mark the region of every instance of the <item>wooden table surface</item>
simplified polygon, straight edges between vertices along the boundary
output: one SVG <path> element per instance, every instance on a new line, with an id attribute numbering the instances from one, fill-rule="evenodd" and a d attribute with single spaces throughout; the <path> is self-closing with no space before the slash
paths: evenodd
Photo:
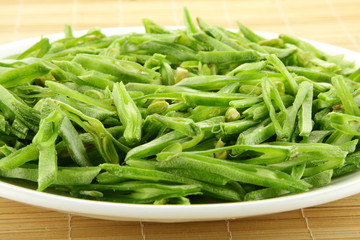
<path id="1" fill-rule="evenodd" d="M 238 20 L 256 30 L 291 34 L 340 46 L 360 52 L 360 0 L 255 0 L 251 1 L 231 0 L 171 0 L 167 1 L 153 0 L 0 0 L 0 44 L 26 38 L 63 31 L 63 24 L 70 24 L 76 30 L 98 27 L 139 26 L 144 16 L 162 25 L 182 25 L 182 7 L 187 6 L 194 17 L 200 17 L 211 23 L 234 29 Z M 287 212 L 238 220 L 189 223 L 160 223 L 112 221 L 93 219 L 35 207 L 0 198 L 0 239 L 124 239 L 128 240 L 137 239 L 157 240 L 178 239 L 263 239 L 271 240 L 302 239 L 360 239 L 360 194 L 323 205 Z"/>

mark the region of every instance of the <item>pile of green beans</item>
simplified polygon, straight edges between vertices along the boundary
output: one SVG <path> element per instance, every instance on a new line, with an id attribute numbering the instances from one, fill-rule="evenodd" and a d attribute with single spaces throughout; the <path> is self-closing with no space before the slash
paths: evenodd
<path id="1" fill-rule="evenodd" d="M 171 30 L 160 26 L 148 19 L 143 20 L 145 32 L 107 36 L 96 28 L 79 37 L 75 37 L 70 26 L 65 26 L 65 38 L 51 42 L 45 37 L 22 53 L 0 60 L 0 175 L 2 179 L 11 178 L 34 182 L 38 191 L 56 190 L 74 197 L 112 202 L 158 204 L 186 204 L 232 202 L 266 199 L 304 192 L 329 184 L 335 178 L 356 171 L 360 168 L 360 153 L 358 143 L 360 132 L 360 68 L 339 56 L 333 56 L 319 50 L 307 42 L 288 35 L 280 35 L 276 38 L 266 40 L 239 22 L 239 31 L 230 31 L 198 19 L 196 26 L 185 8 L 184 15 L 186 28 Z"/>

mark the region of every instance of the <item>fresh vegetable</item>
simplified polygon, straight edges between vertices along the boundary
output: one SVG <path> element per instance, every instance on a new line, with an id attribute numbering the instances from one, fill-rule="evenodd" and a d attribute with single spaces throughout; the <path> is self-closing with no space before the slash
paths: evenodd
<path id="1" fill-rule="evenodd" d="M 186 8 L 184 12 L 185 29 L 167 29 L 147 19 L 143 20 L 145 33 L 107 36 L 97 29 L 76 37 L 70 26 L 65 26 L 65 37 L 51 43 L 46 37 L 23 52 L 0 61 L 0 177 L 15 178 L 36 183 L 38 191 L 56 190 L 78 198 L 127 203 L 165 204 L 188 204 L 251 201 L 305 192 L 328 184 L 335 178 L 357 171 L 360 167 L 360 154 L 358 140 L 360 133 L 360 69 L 353 63 L 339 57 L 334 57 L 293 36 L 284 35 L 267 40 L 239 22 L 239 31 L 230 31 L 198 19 L 196 25 Z"/>

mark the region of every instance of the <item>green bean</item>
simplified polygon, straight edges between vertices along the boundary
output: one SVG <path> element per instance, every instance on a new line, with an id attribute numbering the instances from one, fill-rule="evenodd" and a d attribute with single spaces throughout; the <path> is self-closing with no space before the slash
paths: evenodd
<path id="1" fill-rule="evenodd" d="M 218 26 L 218 30 L 222 31 L 227 36 L 234 40 L 234 41 L 242 46 L 246 46 L 252 42 L 250 41 L 240 33 L 229 30 L 219 27 Z"/>
<path id="2" fill-rule="evenodd" d="M 263 199 L 272 198 L 276 196 L 281 196 L 291 193 L 287 190 L 276 188 L 265 188 L 259 190 L 248 192 L 244 197 L 244 201 L 250 201 L 259 200 Z"/>
<path id="3" fill-rule="evenodd" d="M 120 200 L 121 202 L 134 203 L 149 203 L 166 198 L 171 198 L 189 195 L 193 195 L 200 194 L 200 188 L 195 185 L 172 185 L 158 184 L 136 181 L 127 182 L 111 185 L 105 185 L 95 184 L 80 186 L 79 187 L 75 186 L 72 187 L 71 192 L 74 196 L 87 198 L 94 199 L 91 195 L 83 195 L 88 192 L 83 190 L 97 191 L 101 194 L 95 194 L 95 199 L 99 196 L 98 200 L 112 201 L 116 202 Z M 130 189 L 131 193 L 128 193 Z"/>
<path id="4" fill-rule="evenodd" d="M 240 30 L 244 36 L 248 39 L 253 42 L 257 42 L 265 40 L 264 38 L 258 35 L 250 29 L 244 25 L 239 22 L 237 22 L 237 24 L 240 29 Z"/>
<path id="5" fill-rule="evenodd" d="M 162 116 L 157 114 L 153 114 L 153 115 L 147 117 L 147 120 L 152 121 L 158 121 L 164 126 L 168 128 L 175 129 L 173 130 L 178 131 L 188 136 L 190 136 L 194 137 L 201 134 L 201 130 L 200 128 L 193 120 L 189 119 L 182 118 L 176 117 L 170 117 Z"/>
<path id="6" fill-rule="evenodd" d="M 274 136 L 275 132 L 274 124 L 269 122 L 269 119 L 265 120 L 259 124 L 253 127 L 249 128 L 241 133 L 239 135 L 237 139 L 236 144 L 258 144 L 262 143 L 267 140 L 273 136 Z"/>
<path id="7" fill-rule="evenodd" d="M 278 48 L 282 48 L 285 47 L 284 41 L 282 39 L 276 38 L 272 38 L 274 39 L 265 39 L 258 42 L 259 45 L 264 46 L 269 46 Z"/>
<path id="8" fill-rule="evenodd" d="M 128 178 L 120 176 L 115 175 L 108 172 L 102 172 L 96 176 L 96 181 L 101 184 L 113 184 L 123 182 L 127 180 L 128 180 Z"/>
<path id="9" fill-rule="evenodd" d="M 79 76 L 80 79 L 84 81 L 81 83 L 91 86 L 96 87 L 101 89 L 105 89 L 108 88 L 112 89 L 113 87 L 114 82 L 116 82 L 117 78 L 110 75 L 106 75 L 96 71 L 92 70 L 91 70 Z"/>
<path id="10" fill-rule="evenodd" d="M 253 95 L 254 96 L 258 96 L 262 94 L 262 89 L 260 87 L 252 85 L 241 85 L 239 88 L 239 92 L 245 94 Z"/>
<path id="11" fill-rule="evenodd" d="M 10 132 L 10 125 L 8 121 L 6 120 L 4 115 L 0 115 L 0 131 L 7 134 Z M 11 130 L 13 129 L 12 127 Z M 23 132 L 25 131 L 20 131 Z M 23 125 L 22 123 L 21 125 Z"/>
<path id="12" fill-rule="evenodd" d="M 299 129 L 300 131 L 299 136 L 303 136 L 308 137 L 310 134 L 312 130 L 312 124 L 313 126 L 312 119 L 312 96 L 311 91 L 307 96 L 303 103 L 299 113 Z"/>
<path id="13" fill-rule="evenodd" d="M 166 161 L 162 161 L 157 164 L 161 168 L 165 168 L 169 167 L 174 168 L 185 168 L 185 166 L 195 169 L 207 171 L 211 173 L 217 174 L 224 176 L 233 180 L 248 183 L 254 183 L 263 186 L 275 185 L 281 188 L 288 189 L 294 191 L 305 190 L 309 187 L 300 181 L 296 181 L 285 173 L 276 171 L 270 168 L 247 164 L 233 163 L 225 160 L 221 160 L 210 157 L 207 157 L 189 153 L 184 153 L 182 154 L 176 155 L 172 158 Z M 249 174 L 251 172 L 254 174 Z"/>
<path id="14" fill-rule="evenodd" d="M 163 27 L 155 23 L 149 19 L 145 18 L 143 18 L 142 21 L 145 28 L 146 33 L 153 33 L 166 34 L 171 32 L 167 30 Z"/>
<path id="15" fill-rule="evenodd" d="M 346 134 L 359 136 L 360 135 L 359 128 L 359 123 L 360 117 L 341 113 L 339 113 L 333 112 L 329 114 L 329 118 L 331 126 L 340 131 Z"/>
<path id="16" fill-rule="evenodd" d="M 15 116 L 26 126 L 32 130 L 36 132 L 38 128 L 39 120 L 40 119 L 38 111 L 30 107 L 13 96 L 10 91 L 5 88 L 1 85 L 0 86 L 0 107 L 3 112 L 10 115 L 10 118 L 13 118 Z"/>
<path id="17" fill-rule="evenodd" d="M 202 106 L 198 106 L 191 111 L 191 115 L 188 116 L 189 118 L 193 120 L 199 124 L 201 124 L 200 120 L 201 121 L 206 121 L 206 119 L 212 118 L 223 114 L 226 110 L 226 108 L 222 107 L 214 107 Z"/>
<path id="18" fill-rule="evenodd" d="M 58 136 L 60 129 L 61 124 L 64 116 L 61 112 L 55 109 L 54 111 L 40 121 L 39 130 L 33 139 L 33 142 L 39 150 L 38 185 L 38 190 L 41 191 L 53 184 L 56 179 L 57 173 L 57 154 L 55 146 L 55 142 Z"/>
<path id="19" fill-rule="evenodd" d="M 345 159 L 345 165 L 339 168 L 335 169 L 334 170 L 333 175 L 334 179 L 336 177 L 342 176 L 346 174 L 348 174 L 360 168 L 359 155 L 360 151 L 356 151 L 356 152 L 348 154 Z"/>
<path id="20" fill-rule="evenodd" d="M 192 35 L 195 39 L 201 42 L 205 43 L 210 46 L 213 50 L 220 51 L 235 51 L 235 49 L 224 43 L 218 40 L 207 35 L 206 33 L 200 31 Z"/>
<path id="21" fill-rule="evenodd" d="M 284 34 L 280 34 L 279 37 L 281 39 L 286 43 L 290 43 L 295 45 L 301 49 L 305 51 L 311 52 L 321 59 L 324 59 L 326 56 L 323 52 L 316 48 L 314 46 L 307 42 L 301 40 L 293 36 L 288 35 Z"/>
<path id="22" fill-rule="evenodd" d="M 129 95 L 124 86 L 122 82 L 121 82 L 114 85 L 114 88 L 112 94 L 114 101 L 118 114 L 120 120 L 125 127 L 124 136 L 127 142 L 131 143 L 135 142 L 139 142 L 141 139 L 142 123 L 142 119 L 141 114 L 139 110 L 134 102 Z"/>
<path id="23" fill-rule="evenodd" d="M 19 59 L 23 59 L 32 55 L 36 55 L 34 56 L 40 58 L 42 57 L 48 52 L 51 47 L 51 45 L 48 38 L 43 38 L 40 40 L 28 49 L 22 53 L 16 58 Z"/>
<path id="24" fill-rule="evenodd" d="M 289 72 L 285 66 L 276 55 L 272 54 L 270 54 L 270 55 L 266 57 L 269 62 L 287 79 L 290 89 L 291 93 L 294 94 L 297 92 L 298 85 L 293 77 Z"/>
<path id="25" fill-rule="evenodd" d="M 289 47 L 284 49 L 282 48 L 278 48 L 266 46 L 262 46 L 262 47 L 267 53 L 276 55 L 279 59 L 283 59 L 288 57 L 296 53 L 297 49 L 298 48 L 293 47 Z"/>
<path id="26" fill-rule="evenodd" d="M 79 125 L 85 130 L 92 135 L 93 139 L 94 139 L 94 143 L 102 156 L 106 162 L 110 162 L 115 163 L 119 162 L 119 158 L 115 146 L 126 152 L 129 151 L 129 148 L 119 142 L 108 132 L 100 121 L 96 119 L 90 117 L 86 115 L 66 104 L 59 102 L 55 102 L 61 109 L 66 115 L 69 119 L 75 122 Z"/>
<path id="27" fill-rule="evenodd" d="M 98 100 L 87 96 L 69 88 L 62 84 L 55 82 L 50 81 L 46 81 L 45 84 L 47 86 L 52 90 L 59 94 L 66 95 L 64 96 L 70 97 L 85 103 L 91 104 L 110 111 L 114 110 L 114 108 L 113 107 Z"/>
<path id="28" fill-rule="evenodd" d="M 79 135 L 69 119 L 66 117 L 64 117 L 60 129 L 61 132 L 60 135 L 65 143 L 73 160 L 80 166 L 90 166 L 92 165 L 89 160 L 87 155 L 86 150 L 81 140 Z"/>
<path id="29" fill-rule="evenodd" d="M 241 72 L 258 72 L 262 70 L 266 67 L 267 63 L 266 61 L 257 61 L 259 62 L 249 63 L 245 63 L 241 64 L 237 67 L 225 75 L 231 76 L 235 75 Z"/>
<path id="30" fill-rule="evenodd" d="M 285 137 L 284 136 L 284 131 L 282 126 L 283 122 L 286 117 L 286 109 L 284 104 L 283 103 L 279 93 L 273 83 L 269 80 L 265 78 L 264 78 L 262 82 L 262 86 L 263 98 L 267 108 L 269 112 L 269 115 L 274 125 L 275 130 L 277 135 L 281 138 Z M 279 109 L 282 114 L 283 115 L 277 114 L 276 115 L 276 111 L 274 105 L 278 106 Z M 275 104 L 273 105 L 272 100 Z"/>
<path id="31" fill-rule="evenodd" d="M 117 176 L 129 179 L 136 180 L 146 180 L 154 182 L 164 181 L 176 183 L 184 183 L 184 180 L 181 179 L 171 174 L 151 169 L 138 168 L 129 166 L 121 166 L 110 164 L 101 164 L 100 167 L 108 172 Z"/>
<path id="32" fill-rule="evenodd" d="M 72 167 L 58 167 L 57 177 L 53 184 L 56 185 L 81 185 L 90 184 L 98 173 L 102 170 L 98 167 L 88 167 L 84 168 Z M 37 182 L 38 176 L 38 172 L 37 165 L 28 164 L 24 164 L 23 166 L 13 169 L 9 170 L 0 170 L 0 176 L 10 178 L 14 178 L 25 179 L 33 182 Z"/>
<path id="33" fill-rule="evenodd" d="M 85 68 L 98 71 L 104 73 L 112 75 L 116 77 L 120 80 L 126 83 L 129 82 L 137 82 L 148 83 L 155 82 L 159 75 L 145 68 L 138 64 L 132 62 L 124 61 L 117 61 L 117 65 L 107 58 L 103 56 L 98 56 L 86 54 L 77 54 L 73 61 L 80 64 Z"/>
<path id="34" fill-rule="evenodd" d="M 221 186 L 205 183 L 207 182 L 199 181 L 195 180 L 191 178 L 188 179 L 181 175 L 185 172 L 180 170 L 181 171 L 175 171 L 170 174 L 174 174 L 179 180 L 180 178 L 185 181 L 189 184 L 194 184 L 199 185 L 204 192 L 204 194 L 214 197 L 230 201 L 238 201 L 242 199 L 242 196 L 238 193 L 240 192 L 236 191 L 228 186 Z M 158 169 L 156 162 L 152 162 L 145 160 L 128 160 L 129 165 L 131 166 L 145 168 L 149 167 Z M 173 170 L 169 169 L 170 173 Z M 210 177 L 209 180 L 213 181 Z"/>
<path id="35" fill-rule="evenodd" d="M 17 119 L 19 118 L 15 118 L 11 126 L 11 128 L 10 130 L 4 129 L 6 132 L 6 130 L 17 137 L 21 139 L 26 139 L 29 129 L 29 128 L 25 126 L 22 122 Z"/>
<path id="36" fill-rule="evenodd" d="M 306 77 L 310 79 L 315 82 L 331 82 L 331 79 L 334 75 L 330 73 L 325 72 L 321 72 L 311 69 L 302 67 L 294 66 L 287 66 L 288 71 L 292 73 L 296 73 L 298 75 Z"/>
<path id="37" fill-rule="evenodd" d="M 236 63 L 238 64 L 252 62 L 259 60 L 260 58 L 256 52 L 251 50 L 246 50 L 237 52 L 233 51 L 223 51 L 209 52 L 199 51 L 198 56 L 199 60 L 203 63 L 227 64 Z"/>
<path id="38" fill-rule="evenodd" d="M 226 135 L 239 134 L 249 128 L 257 124 L 258 122 L 259 121 L 247 120 L 236 120 L 238 121 L 226 122 L 220 123 L 220 126 L 222 133 Z"/>
<path id="39" fill-rule="evenodd" d="M 243 94 L 235 94 L 237 93 L 229 94 L 207 92 L 197 93 L 193 93 L 187 92 L 189 93 L 182 93 L 181 95 L 184 100 L 185 103 L 190 106 L 196 106 L 200 105 L 205 106 L 210 106 L 225 107 L 229 106 L 230 102 L 235 100 L 246 99 L 247 95 Z"/>
<path id="40" fill-rule="evenodd" d="M 37 147 L 33 144 L 30 144 L 8 155 L 1 159 L 0 160 L 0 169 L 6 170 L 10 169 L 14 169 L 22 165 L 27 162 L 37 159 L 39 154 Z"/>
<path id="41" fill-rule="evenodd" d="M 299 86 L 299 88 L 294 100 L 293 105 L 287 109 L 287 115 L 283 127 L 285 135 L 284 135 L 287 139 L 293 134 L 295 122 L 298 112 L 300 108 L 302 109 L 299 122 L 301 131 L 300 136 L 308 136 L 312 128 L 311 115 L 312 115 L 311 111 L 312 107 L 313 91 L 313 87 L 311 83 L 307 82 L 302 82 Z"/>
<path id="42" fill-rule="evenodd" d="M 160 71 L 162 78 L 162 83 L 165 85 L 173 85 L 175 82 L 174 72 L 170 65 L 168 63 L 164 62 L 160 67 Z"/>
<path id="43" fill-rule="evenodd" d="M 191 88 L 189 88 L 181 86 L 176 85 L 168 86 L 153 84 L 132 83 L 131 83 L 127 83 L 125 86 L 128 91 L 140 91 L 144 93 L 145 95 L 149 94 L 158 93 L 169 93 L 188 92 L 198 92 L 198 91 Z"/>
<path id="44" fill-rule="evenodd" d="M 218 90 L 227 85 L 227 84 L 241 82 L 239 83 L 255 85 L 260 83 L 263 77 L 273 78 L 277 78 L 281 76 L 276 73 L 264 73 L 258 72 L 260 73 L 246 73 L 233 76 L 214 75 L 210 76 L 201 76 L 189 77 L 184 79 L 178 83 L 177 82 L 177 86 L 182 86 L 196 89 L 205 91 L 212 90 Z"/>
<path id="45" fill-rule="evenodd" d="M 153 140 L 147 143 L 141 145 L 132 149 L 127 153 L 126 158 L 127 159 L 132 159 L 148 157 L 149 156 L 154 155 L 159 152 L 168 145 L 181 138 L 184 138 L 186 135 L 180 132 L 174 131 L 168 133 Z"/>
<path id="46" fill-rule="evenodd" d="M 302 178 L 306 167 L 306 163 L 301 163 L 303 164 L 296 165 L 292 167 L 291 172 L 291 176 L 292 176 L 296 179 L 300 179 Z M 315 185 L 313 184 L 312 184 L 313 186 Z"/>
<path id="47" fill-rule="evenodd" d="M 340 70 L 340 68 L 337 64 L 330 62 L 328 62 L 318 58 L 313 58 L 309 61 L 313 64 L 322 68 L 326 71 L 331 72 L 336 72 Z"/>
<path id="48" fill-rule="evenodd" d="M 356 71 L 352 72 L 350 76 L 349 75 L 349 79 L 351 79 L 356 82 L 359 82 L 360 80 L 360 69 L 359 67 Z"/>
<path id="49" fill-rule="evenodd" d="M 82 74 L 86 71 L 80 64 L 74 62 L 68 61 L 54 60 L 51 62 L 60 68 L 65 71 L 73 74 L 77 76 L 81 75 Z"/>
<path id="50" fill-rule="evenodd" d="M 310 184 L 314 187 L 321 187 L 330 184 L 333 175 L 333 171 L 332 169 L 330 170 L 326 170 L 322 172 L 316 174 L 309 177 L 307 177 L 303 178 L 304 181 Z"/>
<path id="51" fill-rule="evenodd" d="M 236 83 L 231 83 L 226 85 L 219 90 L 218 92 L 221 93 L 236 93 L 238 92 L 243 93 L 241 92 L 240 91 L 240 87 L 241 87 L 239 82 L 234 82 Z"/>
<path id="52" fill-rule="evenodd" d="M 325 142 L 331 144 L 338 145 L 340 146 L 350 141 L 355 136 L 350 134 L 344 133 L 345 132 L 338 130 L 336 130 L 331 133 L 331 134 L 326 140 Z M 331 122 L 330 125 L 332 124 Z"/>
<path id="53" fill-rule="evenodd" d="M 358 139 L 356 139 L 354 140 L 348 141 L 344 143 L 337 144 L 341 149 L 342 150 L 348 152 L 349 154 L 354 152 L 356 151 L 356 147 L 358 143 Z"/>
<path id="54" fill-rule="evenodd" d="M 320 82 L 315 82 L 305 77 L 301 76 L 296 76 L 295 79 L 299 84 L 304 81 L 312 83 L 313 87 L 315 91 L 314 96 L 316 93 L 316 92 L 320 94 L 320 93 L 324 93 L 332 88 L 332 85 L 328 83 Z"/>
<path id="55" fill-rule="evenodd" d="M 336 92 L 340 99 L 343 105 L 346 114 L 350 114 L 355 116 L 359 116 L 360 112 L 359 108 L 355 102 L 349 91 L 348 87 L 346 85 L 344 78 L 339 76 L 337 76 L 332 78 L 332 84 L 335 88 Z"/>
<path id="56" fill-rule="evenodd" d="M 191 49 L 182 45 L 174 43 L 170 43 L 161 41 L 153 40 L 155 41 L 149 41 L 145 42 L 140 45 L 139 44 L 139 48 L 146 51 L 150 54 L 159 53 L 165 55 L 170 62 L 175 64 L 179 64 L 184 61 L 191 60 L 197 60 L 195 52 Z"/>
<path id="57" fill-rule="evenodd" d="M 262 101 L 262 98 L 258 97 L 249 96 L 248 98 L 239 100 L 234 100 L 229 103 L 229 105 L 235 108 L 244 108 L 249 107 L 253 105 Z"/>
<path id="58" fill-rule="evenodd" d="M 100 107 L 95 106 L 82 102 L 75 100 L 77 99 L 72 99 L 67 97 L 63 95 L 60 95 L 53 98 L 67 104 L 80 111 L 86 115 L 90 117 L 95 118 L 101 121 L 116 116 L 116 111 L 110 111 Z"/>
<path id="59" fill-rule="evenodd" d="M 28 83 L 32 82 L 35 78 L 41 77 L 49 73 L 51 69 L 50 69 L 48 65 L 41 61 L 22 67 L 7 71 L 0 76 L 0 83 L 3 87 L 8 88 L 14 87 L 21 84 Z"/>
<path id="60" fill-rule="evenodd" d="M 339 166 L 343 165 L 347 152 L 341 150 L 341 148 L 333 145 L 327 144 L 317 143 L 319 144 L 305 145 L 301 145 L 303 144 L 296 145 L 297 149 L 297 153 L 293 154 L 291 158 L 287 161 L 279 163 L 269 165 L 280 170 L 286 169 L 302 163 L 323 162 L 322 164 L 319 164 L 312 167 L 311 165 L 304 170 L 303 176 L 311 176 L 326 170 L 337 168 Z"/>
<path id="61" fill-rule="evenodd" d="M 185 21 L 185 24 L 190 33 L 194 33 L 198 32 L 198 30 L 193 22 L 192 22 L 190 14 L 188 10 L 186 9 L 188 8 L 183 8 L 183 12 Z"/>
<path id="62" fill-rule="evenodd" d="M 75 56 L 78 54 L 83 54 L 96 55 L 100 53 L 100 50 L 95 48 L 86 47 L 78 46 L 79 47 L 75 47 L 68 49 L 63 49 L 60 51 L 55 52 L 51 53 L 50 52 L 45 55 L 44 58 L 45 59 L 52 59 L 69 61 L 74 59 L 74 55 Z"/>
<path id="63" fill-rule="evenodd" d="M 239 155 L 239 159 L 236 159 L 237 161 L 242 163 L 259 164 L 269 165 L 270 164 L 280 163 L 288 159 L 289 156 L 293 155 L 298 154 L 298 149 L 296 145 L 292 146 L 280 145 L 282 144 L 274 145 L 268 145 L 264 144 L 260 145 L 239 145 L 225 146 L 209 150 L 197 151 L 191 152 L 202 155 L 208 155 L 212 153 L 215 154 L 220 152 L 225 151 L 239 152 L 246 153 L 247 151 L 261 153 L 253 156 L 249 155 L 250 159 L 241 159 L 241 155 Z"/>
<path id="64" fill-rule="evenodd" d="M 202 19 L 198 18 L 197 20 L 200 27 L 203 31 L 208 32 L 216 39 L 224 43 L 234 49 L 240 51 L 245 49 L 242 47 L 236 42 L 232 39 L 227 36 L 221 29 L 215 26 L 207 24 Z"/>

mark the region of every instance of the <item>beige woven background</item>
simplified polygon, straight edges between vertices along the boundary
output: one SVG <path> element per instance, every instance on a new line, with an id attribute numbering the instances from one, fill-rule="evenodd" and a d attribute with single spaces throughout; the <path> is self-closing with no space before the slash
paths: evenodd
<path id="1" fill-rule="evenodd" d="M 70 24 L 76 30 L 98 27 L 139 26 L 144 16 L 162 25 L 182 25 L 182 7 L 187 6 L 193 16 L 202 18 L 208 22 L 229 28 L 236 28 L 237 19 L 255 30 L 291 34 L 340 46 L 360 52 L 360 0 L 255 0 L 251 1 L 241 0 L 172 0 L 168 1 L 154 0 L 0 0 L 0 44 L 26 38 L 63 31 L 64 24 Z M 308 239 L 360 239 L 360 194 L 324 205 L 282 213 L 252 218 L 224 221 L 164 224 L 160 223 L 107 221 L 76 216 L 65 213 L 50 211 L 0 198 L 0 239 L 120 239 L 129 240 L 138 239 L 142 240 L 211 239 L 265 239 L 269 240 Z"/>
<path id="2" fill-rule="evenodd" d="M 171 0 L 167 1 L 161 0 L 53 0 L 49 1 L 39 0 L 0 0 L 0 39 L 1 43 L 39 35 L 58 32 L 62 31 L 64 23 L 72 25 L 76 29 L 86 29 L 96 27 L 139 26 L 143 17 L 150 18 L 161 25 L 182 25 L 182 7 L 187 6 L 191 12 L 193 16 L 204 18 L 207 22 L 235 29 L 237 20 L 257 30 L 286 33 L 335 44 L 356 50 L 360 50 L 360 37 L 359 10 L 360 2 L 356 0 L 254 0 L 250 1 L 238 0 Z"/>

